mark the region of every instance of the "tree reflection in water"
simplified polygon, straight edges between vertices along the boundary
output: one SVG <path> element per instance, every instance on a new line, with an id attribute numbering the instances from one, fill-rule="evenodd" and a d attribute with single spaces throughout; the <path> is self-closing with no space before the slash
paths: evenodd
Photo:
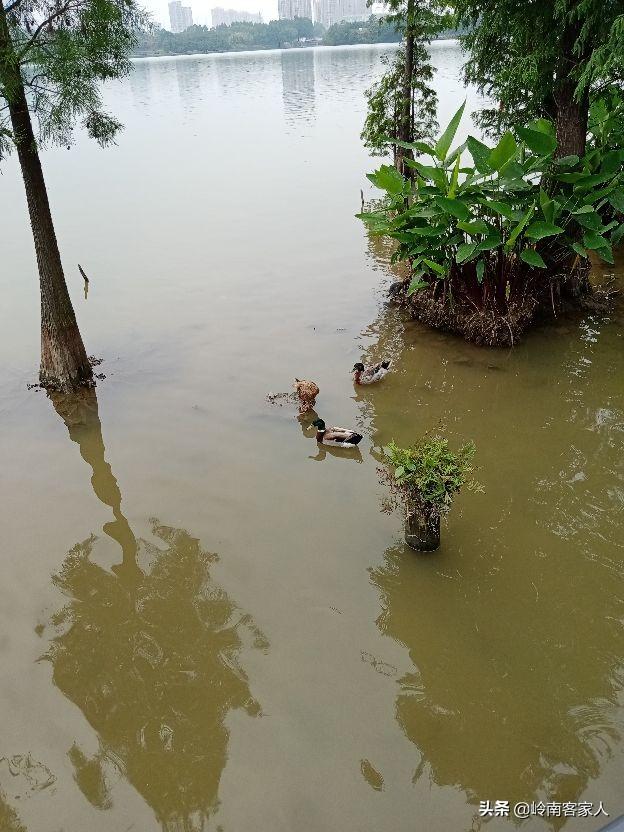
<path id="1" fill-rule="evenodd" d="M 624 733 L 624 633 L 622 619 L 624 463 L 620 452 L 624 415 L 621 405 L 621 354 L 618 334 L 606 321 L 599 325 L 587 318 L 578 324 L 578 337 L 559 338 L 547 332 L 508 356 L 506 365 L 489 366 L 490 357 L 460 343 L 418 330 L 417 349 L 403 348 L 382 395 L 361 391 L 379 445 L 395 438 L 402 443 L 442 418 L 453 441 L 475 438 L 486 496 L 462 500 L 451 520 L 444 545 L 435 556 L 418 556 L 401 545 L 386 550 L 383 563 L 370 574 L 380 596 L 379 631 L 406 647 L 413 670 L 400 680 L 394 708 L 399 725 L 423 756 L 414 778 L 427 777 L 439 785 L 461 788 L 476 805 L 480 799 L 573 802 L 583 798 L 588 788 L 600 800 L 605 783 L 600 780 Z M 397 325 L 394 310 L 386 310 L 374 324 L 385 349 Z M 552 818 L 553 829 L 566 821 Z"/>
<path id="2" fill-rule="evenodd" d="M 97 497 L 112 508 L 116 520 L 103 528 L 122 548 L 123 560 L 110 572 L 92 560 L 95 535 L 73 547 L 53 581 L 69 600 L 52 620 L 62 633 L 53 639 L 47 657 L 52 662 L 54 683 L 82 712 L 99 737 L 101 750 L 91 761 L 75 746 L 69 751 L 78 785 L 93 805 L 105 809 L 110 803 L 101 762 L 112 763 L 149 803 L 164 830 L 202 830 L 217 806 L 220 777 L 227 760 L 229 733 L 225 723 L 229 710 L 241 708 L 256 716 L 260 709 L 250 692 L 248 680 L 237 659 L 245 643 L 264 650 L 268 644 L 255 625 L 211 579 L 210 568 L 218 556 L 203 550 L 199 541 L 187 532 L 150 520 L 154 542 L 135 537 L 121 511 L 121 496 L 110 466 L 106 464 L 95 391 L 91 390 L 76 396 L 53 396 L 53 402 L 93 472 L 92 483 Z"/>
<path id="3" fill-rule="evenodd" d="M 379 389 L 360 388 L 356 396 L 378 446 L 394 438 L 402 445 L 440 424 L 454 442 L 475 439 L 486 495 L 459 501 L 440 551 L 434 556 L 418 556 L 400 544 L 385 551 L 383 563 L 370 574 L 379 591 L 381 612 L 376 623 L 383 634 L 405 646 L 413 670 L 400 678 L 394 708 L 398 723 L 422 756 L 413 780 L 428 777 L 439 785 L 463 789 L 474 804 L 486 800 L 573 802 L 584 798 L 601 800 L 611 781 L 600 778 L 624 734 L 624 643 L 622 585 L 624 578 L 624 462 L 620 450 L 623 429 L 621 331 L 606 317 L 589 314 L 531 334 L 513 351 L 495 354 L 411 322 L 405 314 L 391 306 L 384 308 L 365 334 L 372 341 L 362 356 L 366 363 L 382 355 L 394 358 L 394 371 Z M 369 256 L 389 278 L 400 277 L 380 239 L 369 236 Z M 550 818 L 553 828 L 560 828 L 567 819 Z M 617 804 L 608 807 L 614 815 L 622 809 Z"/>
<path id="4" fill-rule="evenodd" d="M 539 618 L 524 632 L 511 633 L 513 621 L 504 618 L 504 610 L 495 603 L 491 614 L 501 622 L 498 634 L 494 631 L 489 614 L 481 615 L 476 612 L 485 600 L 468 596 L 458 580 L 446 580 L 446 589 L 432 576 L 436 568 L 400 545 L 385 552 L 384 564 L 371 572 L 373 584 L 379 588 L 382 611 L 377 623 L 381 632 L 406 646 L 414 670 L 400 678 L 395 707 L 396 719 L 410 741 L 416 745 L 423 756 L 414 776 L 414 782 L 424 775 L 440 786 L 457 786 L 476 804 L 483 799 L 519 801 L 577 801 L 616 746 L 620 735 L 618 697 L 624 678 L 617 647 L 607 651 L 600 645 L 611 644 L 617 628 L 606 616 L 593 635 L 595 663 L 579 674 L 589 649 L 583 640 L 565 641 L 571 619 L 561 619 L 556 632 L 550 632 L 539 649 L 533 649 L 540 625 Z M 555 829 L 561 825 L 561 820 L 551 819 Z M 492 598 L 485 588 L 483 595 Z"/>
<path id="5" fill-rule="evenodd" d="M 5 800 L 4 794 L 0 791 L 0 829 L 3 832 L 27 832 L 26 828 L 21 823 L 17 815 L 10 805 Z"/>

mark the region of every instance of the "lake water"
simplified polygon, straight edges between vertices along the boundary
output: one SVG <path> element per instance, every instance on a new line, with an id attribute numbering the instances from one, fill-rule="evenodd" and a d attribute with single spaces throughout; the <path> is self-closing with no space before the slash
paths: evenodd
<path id="1" fill-rule="evenodd" d="M 385 288 L 394 278 L 381 245 L 369 242 L 355 214 L 373 191 L 364 176 L 373 163 L 359 143 L 366 89 L 382 69 L 380 57 L 394 47 L 363 47 L 141 60 L 128 80 L 107 89 L 107 104 L 126 125 L 117 147 L 103 151 L 80 138 L 72 151 L 51 150 L 43 157 L 67 275 L 88 353 L 103 359 L 97 394 L 69 400 L 26 390 L 38 369 L 38 284 L 22 186 L 13 159 L 1 179 L 0 457 L 2 461 L 2 556 L 0 560 L 0 828 L 14 832 L 200 832 L 477 832 L 479 800 L 602 802 L 612 817 L 624 811 L 624 629 L 623 310 L 558 321 L 508 351 L 486 351 L 416 325 L 385 304 Z M 401 518 L 379 513 L 378 450 L 392 438 L 404 445 L 441 425 L 454 444 L 473 438 L 485 494 L 461 494 L 443 530 L 443 545 L 436 555 L 419 556 L 402 545 Z M 321 388 L 316 410 L 327 422 L 359 428 L 365 437 L 357 453 L 320 452 L 289 406 L 269 405 L 266 394 L 289 390 L 294 376 L 313 378 Z M 433 45 L 442 124 L 463 100 L 458 45 Z M 349 370 L 362 357 L 393 357 L 396 370 L 378 388 L 354 390 Z M 522 830 L 598 830 L 607 819 L 532 818 Z M 512 819 L 496 818 L 486 824 L 491 832 L 513 829 Z M 77 264 L 91 277 L 86 300 Z"/>

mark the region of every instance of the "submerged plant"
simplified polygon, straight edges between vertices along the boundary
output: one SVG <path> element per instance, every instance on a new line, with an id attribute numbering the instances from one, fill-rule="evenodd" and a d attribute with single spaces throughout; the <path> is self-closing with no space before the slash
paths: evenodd
<path id="1" fill-rule="evenodd" d="M 391 470 L 392 477 L 391 484 L 394 494 L 406 496 L 434 506 L 439 513 L 447 512 L 450 508 L 455 494 L 465 485 L 472 490 L 482 490 L 482 488 L 472 477 L 474 470 L 472 463 L 476 450 L 474 443 L 468 442 L 454 452 L 445 437 L 426 437 L 414 446 L 402 449 L 393 442 L 383 448 L 384 458 Z M 387 469 L 381 470 L 388 474 Z"/>
<path id="2" fill-rule="evenodd" d="M 439 436 L 425 437 L 412 447 L 404 448 L 398 446 L 393 442 L 383 448 L 385 467 L 378 469 L 380 480 L 390 488 L 390 497 L 384 501 L 384 511 L 404 510 L 406 542 L 414 548 L 424 550 L 436 549 L 439 545 L 441 516 L 450 510 L 454 497 L 464 486 L 473 491 L 483 491 L 482 486 L 473 479 L 474 468 L 472 463 L 476 450 L 474 443 L 470 442 L 463 445 L 456 451 L 451 450 L 447 439 Z"/>

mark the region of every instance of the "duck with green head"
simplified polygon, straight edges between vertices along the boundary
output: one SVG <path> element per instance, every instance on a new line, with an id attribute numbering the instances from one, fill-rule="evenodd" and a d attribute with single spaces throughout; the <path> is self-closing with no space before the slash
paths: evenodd
<path id="1" fill-rule="evenodd" d="M 327 428 L 323 419 L 319 418 L 311 423 L 316 429 L 316 440 L 320 443 L 331 446 L 346 448 L 353 448 L 357 446 L 362 439 L 362 435 L 353 430 L 337 427 Z"/>
<path id="2" fill-rule="evenodd" d="M 353 368 L 354 380 L 357 385 L 368 385 L 373 384 L 381 380 L 388 374 L 391 364 L 391 360 L 385 360 L 373 365 L 366 366 L 361 362 L 356 363 Z"/>

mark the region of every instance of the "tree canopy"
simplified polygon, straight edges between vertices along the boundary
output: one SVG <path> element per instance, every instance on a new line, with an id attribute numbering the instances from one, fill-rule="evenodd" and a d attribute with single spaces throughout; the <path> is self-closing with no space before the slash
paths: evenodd
<path id="1" fill-rule="evenodd" d="M 76 121 L 81 123 L 92 137 L 102 144 L 110 143 L 121 124 L 102 109 L 101 82 L 124 75 L 129 69 L 129 51 L 134 44 L 136 29 L 146 21 L 145 14 L 133 0 L 12 0 L 6 7 L 0 23 L 0 155 L 6 155 L 15 143 L 8 112 L 8 102 L 19 94 L 17 69 L 27 93 L 28 103 L 36 128 L 39 143 L 53 142 L 69 146 Z"/>
<path id="2" fill-rule="evenodd" d="M 387 12 L 383 20 L 385 26 L 398 32 L 404 43 L 392 61 L 386 60 L 389 67 L 386 72 L 366 93 L 368 105 L 366 119 L 361 137 L 365 145 L 376 155 L 383 155 L 392 150 L 397 167 L 402 170 L 401 158 L 412 152 L 404 147 L 405 143 L 430 136 L 437 126 L 436 119 L 437 96 L 431 85 L 433 78 L 433 69 L 426 45 L 447 25 L 449 18 L 437 0 L 389 0 L 386 7 Z"/>
<path id="3" fill-rule="evenodd" d="M 524 124 L 536 117 L 557 118 L 558 100 L 563 85 L 569 84 L 575 100 L 581 102 L 599 94 L 611 85 L 623 86 L 624 80 L 624 0 L 558 0 L 519 3 L 515 0 L 454 0 L 459 23 L 469 28 L 463 40 L 469 56 L 465 69 L 466 80 L 495 101 L 480 114 L 481 125 L 495 133 L 509 126 Z"/>

